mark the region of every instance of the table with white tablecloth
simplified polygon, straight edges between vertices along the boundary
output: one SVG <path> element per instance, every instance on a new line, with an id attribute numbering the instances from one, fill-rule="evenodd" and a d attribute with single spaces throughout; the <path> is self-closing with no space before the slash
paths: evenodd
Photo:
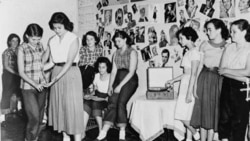
<path id="1" fill-rule="evenodd" d="M 130 117 L 130 123 L 133 128 L 138 132 L 142 141 L 151 141 L 155 139 L 163 133 L 164 133 L 164 128 L 172 129 L 174 132 L 174 136 L 179 140 L 183 140 L 185 135 L 185 128 L 182 122 L 179 121 L 174 119 L 174 115 L 176 103 L 176 100 L 149 100 L 145 98 L 147 97 L 140 97 L 132 103 L 132 107 Z"/>

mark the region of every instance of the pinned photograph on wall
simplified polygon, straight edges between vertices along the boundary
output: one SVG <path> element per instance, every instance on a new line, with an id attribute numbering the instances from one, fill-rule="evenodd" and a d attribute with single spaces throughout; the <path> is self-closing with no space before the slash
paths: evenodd
<path id="1" fill-rule="evenodd" d="M 148 22 L 148 5 L 140 5 L 139 8 L 139 16 L 140 14 L 138 22 Z"/>
<path id="2" fill-rule="evenodd" d="M 122 28 L 122 31 L 126 32 L 128 35 L 128 31 L 129 31 L 127 27 L 123 27 L 125 28 Z"/>
<path id="3" fill-rule="evenodd" d="M 129 3 L 129 0 L 109 0 L 109 5 L 119 5 Z"/>
<path id="4" fill-rule="evenodd" d="M 96 14 L 96 20 L 100 19 L 99 18 L 99 14 Z"/>
<path id="5" fill-rule="evenodd" d="M 157 43 L 157 33 L 154 27 L 152 26 L 153 27 L 149 27 L 148 30 L 148 39 L 149 45 L 152 45 Z"/>
<path id="6" fill-rule="evenodd" d="M 145 0 L 131 0 L 131 2 L 136 2 L 143 1 Z"/>
<path id="7" fill-rule="evenodd" d="M 123 24 L 123 12 L 122 8 L 118 8 L 115 14 L 115 22 L 117 25 L 118 26 L 122 26 Z"/>
<path id="8" fill-rule="evenodd" d="M 169 3 L 165 4 L 164 9 L 165 10 L 164 15 L 165 21 L 164 19 L 165 23 L 169 23 L 176 22 L 177 18 L 176 20 L 176 2 L 172 2 L 174 3 Z"/>
<path id="9" fill-rule="evenodd" d="M 128 5 L 124 5 L 123 8 L 124 15 L 128 13 Z"/>
<path id="10" fill-rule="evenodd" d="M 101 15 L 103 15 L 104 11 L 102 8 L 100 11 Z"/>
<path id="11" fill-rule="evenodd" d="M 102 0 L 102 3 L 103 7 L 110 5 L 109 4 L 109 0 Z"/>
<path id="12" fill-rule="evenodd" d="M 179 18 L 180 18 L 179 22 L 180 24 L 180 28 L 183 28 L 187 21 L 187 18 L 185 17 L 184 10 L 182 9 L 180 9 L 179 14 Z"/>
<path id="13" fill-rule="evenodd" d="M 220 18 L 231 18 L 235 17 L 235 0 L 220 0 Z"/>
<path id="14" fill-rule="evenodd" d="M 134 4 L 133 3 L 132 8 L 134 14 L 137 13 L 138 10 L 136 4 Z"/>
<path id="15" fill-rule="evenodd" d="M 196 16 L 196 12 L 198 8 L 198 6 L 195 1 L 196 0 L 186 0 L 185 8 L 188 16 L 190 17 L 188 18 L 194 18 Z"/>
<path id="16" fill-rule="evenodd" d="M 153 56 L 157 56 L 158 55 L 157 48 L 156 46 L 152 46 L 151 49 L 152 54 Z"/>
<path id="17" fill-rule="evenodd" d="M 104 32 L 104 27 L 100 26 L 98 28 L 98 36 L 101 40 L 103 38 Z"/>
<path id="18" fill-rule="evenodd" d="M 186 22 L 185 27 L 191 27 L 196 31 L 198 31 L 196 32 L 200 31 L 200 19 L 190 19 Z"/>
<path id="19" fill-rule="evenodd" d="M 112 20 L 112 9 L 107 9 L 106 11 L 105 9 L 104 16 L 104 26 L 109 26 L 111 24 Z"/>
<path id="20" fill-rule="evenodd" d="M 206 3 L 201 5 L 200 12 L 205 15 L 211 18 L 213 16 L 215 9 L 213 7 L 215 0 L 206 0 Z"/>
<path id="21" fill-rule="evenodd" d="M 165 67 L 170 66 L 169 61 L 171 59 L 169 59 L 171 55 L 169 49 L 166 48 L 162 50 L 161 53 L 162 64 L 161 67 Z"/>
<path id="22" fill-rule="evenodd" d="M 132 43 L 130 44 L 134 45 L 135 43 L 135 34 L 133 29 L 129 29 L 129 34 L 128 34 L 130 37 Z"/>
<path id="23" fill-rule="evenodd" d="M 178 7 L 184 6 L 185 3 L 184 0 L 177 0 Z"/>
<path id="24" fill-rule="evenodd" d="M 153 18 L 154 22 L 157 22 L 158 9 L 157 6 L 154 6 L 153 13 Z"/>
<path id="25" fill-rule="evenodd" d="M 176 63 L 181 60 L 181 56 L 179 51 L 175 49 L 174 48 L 174 53 L 173 58 L 175 63 Z"/>
<path id="26" fill-rule="evenodd" d="M 102 7 L 102 5 L 100 1 L 97 5 L 97 9 L 100 10 Z"/>
<path id="27" fill-rule="evenodd" d="M 175 46 L 178 45 L 178 39 L 176 35 L 177 31 L 178 33 L 179 27 L 175 24 L 174 24 L 170 27 L 169 32 L 169 37 L 170 41 L 169 45 L 171 46 Z"/>
<path id="28" fill-rule="evenodd" d="M 142 59 L 146 62 L 152 58 L 152 54 L 151 53 L 150 48 L 151 47 L 148 46 L 144 47 L 141 51 Z"/>
<path id="29" fill-rule="evenodd" d="M 238 7 L 239 10 L 241 14 L 245 14 L 250 12 L 250 0 L 239 0 Z"/>
<path id="30" fill-rule="evenodd" d="M 165 47 L 166 47 L 166 46 L 168 43 L 165 31 L 162 29 L 160 33 L 160 39 L 159 46 L 160 48 Z"/>
<path id="31" fill-rule="evenodd" d="M 136 20 L 133 19 L 133 14 L 130 12 L 128 12 L 127 17 L 127 25 L 128 29 L 130 29 L 136 26 Z"/>
<path id="32" fill-rule="evenodd" d="M 112 44 L 111 33 L 106 31 L 105 30 L 106 40 L 104 42 L 104 46 L 106 49 L 107 51 L 108 49 L 108 53 L 110 56 L 112 48 Z"/>
<path id="33" fill-rule="evenodd" d="M 136 26 L 135 32 L 136 38 L 135 36 L 136 40 L 136 43 L 144 43 L 145 41 L 145 26 Z"/>

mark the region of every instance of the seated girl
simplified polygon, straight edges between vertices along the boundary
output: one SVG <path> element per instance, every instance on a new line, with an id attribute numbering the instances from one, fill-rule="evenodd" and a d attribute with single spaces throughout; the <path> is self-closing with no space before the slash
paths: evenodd
<path id="1" fill-rule="evenodd" d="M 90 90 L 90 94 L 85 95 L 84 98 L 84 127 L 86 128 L 88 122 L 89 116 L 91 116 L 92 115 L 96 120 L 100 131 L 102 127 L 102 113 L 103 109 L 107 107 L 107 105 L 108 93 L 107 95 L 108 90 L 110 74 L 112 65 L 108 58 L 104 57 L 99 57 L 96 62 L 95 65 L 95 69 L 99 70 L 98 71 L 97 75 L 96 73 L 92 86 L 91 84 L 89 88 Z"/>

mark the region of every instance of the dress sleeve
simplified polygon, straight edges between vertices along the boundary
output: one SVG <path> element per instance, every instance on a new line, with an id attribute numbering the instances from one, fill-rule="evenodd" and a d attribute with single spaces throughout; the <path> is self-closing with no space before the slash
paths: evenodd
<path id="1" fill-rule="evenodd" d="M 194 60 L 199 61 L 200 61 L 201 57 L 201 53 L 197 50 L 193 50 L 191 54 L 190 55 L 190 60 L 192 61 L 196 61 Z"/>

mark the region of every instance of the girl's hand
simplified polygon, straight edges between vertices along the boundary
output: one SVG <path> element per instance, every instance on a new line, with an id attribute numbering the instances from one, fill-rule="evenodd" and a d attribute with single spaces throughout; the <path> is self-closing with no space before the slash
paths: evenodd
<path id="1" fill-rule="evenodd" d="M 166 82 L 165 86 L 166 88 L 170 87 L 174 87 L 173 86 L 174 81 L 172 80 L 170 80 Z"/>
<path id="2" fill-rule="evenodd" d="M 113 93 L 113 88 L 111 86 L 108 90 L 108 94 L 110 97 Z"/>
<path id="3" fill-rule="evenodd" d="M 190 94 L 189 93 L 186 97 L 186 103 L 191 103 L 192 102 L 192 98 Z"/>
<path id="4" fill-rule="evenodd" d="M 35 87 L 37 90 L 37 91 L 41 92 L 44 88 L 44 84 L 36 84 Z"/>
<path id="5" fill-rule="evenodd" d="M 54 78 L 51 80 L 52 81 L 44 85 L 44 87 L 48 87 L 47 88 L 53 85 L 57 80 L 58 79 Z"/>
<path id="6" fill-rule="evenodd" d="M 115 88 L 114 93 L 120 93 L 121 89 L 121 86 L 119 85 Z"/>

